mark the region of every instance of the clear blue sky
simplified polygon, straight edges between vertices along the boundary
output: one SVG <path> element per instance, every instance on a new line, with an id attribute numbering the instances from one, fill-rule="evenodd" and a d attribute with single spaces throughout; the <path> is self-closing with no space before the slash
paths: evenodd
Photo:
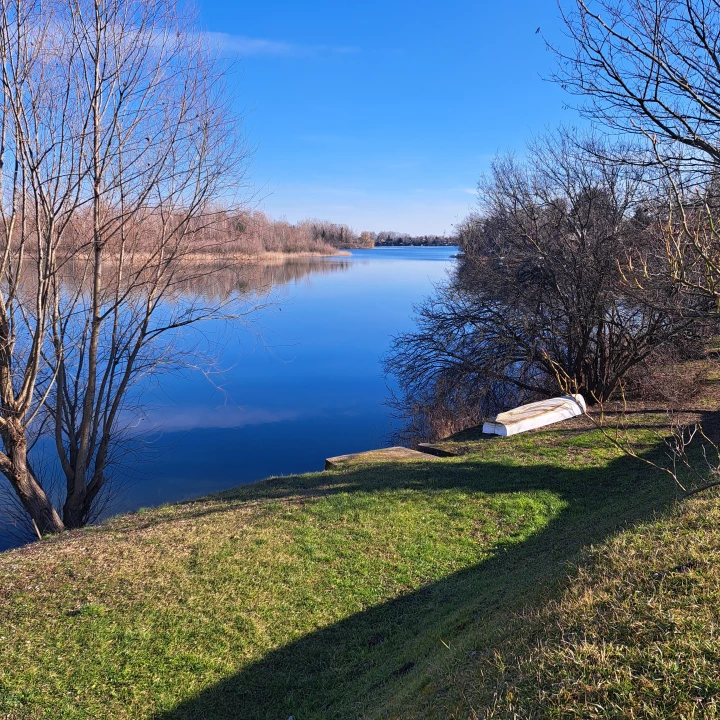
<path id="1" fill-rule="evenodd" d="M 562 108 L 568 99 L 560 88 L 541 79 L 550 73 L 554 61 L 536 28 L 553 42 L 562 36 L 556 0 L 485 0 L 383 1 L 267 0 L 260 2 L 203 0 L 200 19 L 207 30 L 216 34 L 225 55 L 238 58 L 239 105 L 250 112 L 245 125 L 256 149 L 252 165 L 252 182 L 263 198 L 259 205 L 272 215 L 294 221 L 312 216 L 348 223 L 358 230 L 394 230 L 415 233 L 450 233 L 471 207 L 476 182 L 495 152 L 522 151 L 526 138 L 556 124 L 577 122 L 574 112 Z"/>

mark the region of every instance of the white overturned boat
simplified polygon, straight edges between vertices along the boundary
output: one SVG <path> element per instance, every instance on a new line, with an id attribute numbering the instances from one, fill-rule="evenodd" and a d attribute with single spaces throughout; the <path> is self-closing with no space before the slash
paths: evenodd
<path id="1" fill-rule="evenodd" d="M 577 394 L 548 399 L 520 406 L 509 411 L 501 413 L 493 420 L 486 421 L 483 426 L 483 433 L 504 436 L 510 436 L 555 423 L 584 414 L 586 407 L 585 401 L 581 395 Z"/>

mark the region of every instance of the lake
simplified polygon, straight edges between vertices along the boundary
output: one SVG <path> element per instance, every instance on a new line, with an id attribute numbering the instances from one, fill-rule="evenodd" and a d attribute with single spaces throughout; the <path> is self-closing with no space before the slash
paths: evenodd
<path id="1" fill-rule="evenodd" d="M 212 374 L 191 369 L 163 376 L 160 382 L 138 387 L 145 415 L 132 429 L 137 439 L 127 457 L 127 468 L 120 473 L 125 488 L 110 510 L 114 513 L 188 499 L 271 476 L 321 470 L 327 457 L 386 446 L 394 424 L 384 402 L 388 396 L 387 380 L 382 376 L 381 358 L 387 351 L 393 335 L 413 328 L 413 306 L 433 291 L 433 285 L 443 280 L 453 265 L 457 247 L 417 247 L 353 250 L 350 257 L 337 257 L 262 268 L 264 283 L 270 286 L 271 304 L 253 315 L 251 328 L 242 323 L 206 323 L 194 342 L 209 346 L 215 360 Z M 19 544 L 11 535 L 1 534 L 0 550 Z"/>

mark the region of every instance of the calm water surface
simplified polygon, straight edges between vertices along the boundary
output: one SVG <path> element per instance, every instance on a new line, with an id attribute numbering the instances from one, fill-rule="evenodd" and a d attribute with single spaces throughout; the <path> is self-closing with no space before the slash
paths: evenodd
<path id="1" fill-rule="evenodd" d="M 129 482 L 111 510 L 118 512 L 187 499 L 275 475 L 321 470 L 327 457 L 384 446 L 393 427 L 388 409 L 383 403 L 388 395 L 387 382 L 382 376 L 380 357 L 387 351 L 392 335 L 413 328 L 412 310 L 449 272 L 458 248 L 382 248 L 352 251 L 352 257 L 322 260 L 310 272 L 273 289 L 276 303 L 254 315 L 255 331 L 243 327 L 208 323 L 202 330 L 216 356 L 217 371 L 208 378 L 198 369 L 164 377 L 160 385 L 141 388 L 147 415 L 134 431 L 140 437 L 151 431 L 152 442 L 144 440 L 130 464 Z M 0 535 L 0 549 L 17 543 Z"/>

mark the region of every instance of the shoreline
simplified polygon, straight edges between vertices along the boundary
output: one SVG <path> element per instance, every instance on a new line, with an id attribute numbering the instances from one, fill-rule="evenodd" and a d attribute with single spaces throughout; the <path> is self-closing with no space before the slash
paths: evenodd
<path id="1" fill-rule="evenodd" d="M 334 257 L 351 257 L 352 253 L 348 250 L 343 249 L 339 249 L 334 252 L 329 253 L 313 251 L 303 251 L 291 253 L 283 252 L 266 252 L 255 255 L 240 255 L 240 257 L 248 261 L 266 261 L 275 260 L 284 261 L 296 259 L 320 259 Z"/>
<path id="2" fill-rule="evenodd" d="M 347 250 L 339 250 L 330 253 L 311 251 L 302 251 L 293 253 L 279 252 L 265 252 L 256 254 L 238 253 L 225 253 L 214 255 L 207 253 L 190 253 L 182 257 L 183 261 L 214 263 L 221 261 L 229 261 L 254 264 L 282 264 L 298 260 L 305 260 L 322 259 L 338 257 L 351 257 L 352 253 Z"/>

